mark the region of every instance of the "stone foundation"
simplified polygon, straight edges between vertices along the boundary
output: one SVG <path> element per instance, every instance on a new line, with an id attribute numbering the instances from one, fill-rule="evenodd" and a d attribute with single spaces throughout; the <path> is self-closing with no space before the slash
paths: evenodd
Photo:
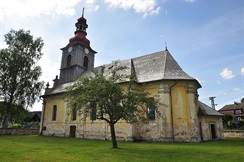
<path id="1" fill-rule="evenodd" d="M 35 135 L 39 134 L 39 129 L 25 128 L 0 128 L 0 135 Z"/>
<path id="2" fill-rule="evenodd" d="M 244 138 L 244 130 L 224 130 L 224 137 L 237 137 Z"/>

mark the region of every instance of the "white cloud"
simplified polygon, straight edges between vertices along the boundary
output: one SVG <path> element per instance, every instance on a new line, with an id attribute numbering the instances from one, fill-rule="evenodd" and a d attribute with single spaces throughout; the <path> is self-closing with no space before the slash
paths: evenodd
<path id="1" fill-rule="evenodd" d="M 64 0 L 41 0 L 43 1 L 37 0 L 23 0 L 25 1 L 19 0 L 1 0 L 0 14 L 0 18 L 3 19 L 6 15 L 6 17 L 13 16 L 24 17 L 29 16 L 27 17 L 41 16 L 42 14 L 49 15 L 65 15 L 70 16 L 75 14 L 75 10 L 74 6 L 78 4 L 81 0 L 68 0 L 70 1 Z"/>
<path id="2" fill-rule="evenodd" d="M 151 15 L 158 14 L 160 10 L 160 7 L 157 7 L 157 3 L 156 0 L 104 0 L 104 2 L 108 4 L 109 7 L 114 8 L 121 8 L 125 10 L 132 9 L 134 9 L 136 13 L 142 13 L 143 15 L 143 17 L 148 17 L 146 16 Z"/>
<path id="3" fill-rule="evenodd" d="M 233 73 L 230 69 L 226 68 L 220 73 L 220 76 L 225 79 L 230 79 L 234 77 Z"/>
<path id="4" fill-rule="evenodd" d="M 86 6 L 88 7 L 88 11 L 96 11 L 101 8 L 100 7 L 100 6 L 96 4 L 96 1 L 94 0 L 85 0 Z"/>
<path id="5" fill-rule="evenodd" d="M 241 91 L 240 88 L 235 88 L 234 87 L 233 92 L 240 92 Z"/>
<path id="6" fill-rule="evenodd" d="M 242 68 L 241 69 L 241 75 L 244 75 L 244 67 Z"/>
<path id="7" fill-rule="evenodd" d="M 95 0 L 85 0 L 85 3 L 90 4 L 95 4 Z"/>

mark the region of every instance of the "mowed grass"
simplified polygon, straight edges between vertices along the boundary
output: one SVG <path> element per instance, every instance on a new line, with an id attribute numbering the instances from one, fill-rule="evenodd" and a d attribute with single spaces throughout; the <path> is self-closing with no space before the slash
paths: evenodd
<path id="1" fill-rule="evenodd" d="M 188 161 L 196 162 L 207 161 L 211 162 L 224 161 L 230 162 L 239 161 L 237 162 L 244 161 L 244 138 L 226 138 L 225 140 L 217 141 L 211 141 L 199 143 L 164 143 L 156 142 L 158 143 L 141 142 L 137 143 L 129 142 L 118 142 L 119 149 L 112 149 L 111 145 L 111 141 L 105 141 L 81 139 L 73 138 L 51 137 L 33 135 L 29 136 L 0 136 L 0 161 L 4 162 L 13 161 L 28 161 L 32 162 L 47 161 L 83 161 L 81 162 L 92 161 L 105 162 L 116 161 L 120 162 L 126 161 L 131 162 L 138 161 L 142 162 L 153 161 L 161 161 L 165 162 L 170 161 L 183 161 L 190 162 Z"/>

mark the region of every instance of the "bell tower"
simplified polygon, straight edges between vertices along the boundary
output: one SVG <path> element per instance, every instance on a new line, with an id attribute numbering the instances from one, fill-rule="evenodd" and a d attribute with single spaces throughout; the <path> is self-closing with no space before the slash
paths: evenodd
<path id="1" fill-rule="evenodd" d="M 84 9 L 83 7 L 82 15 L 77 21 L 75 24 L 76 29 L 74 33 L 74 37 L 73 37 L 69 40 L 69 44 L 66 47 L 62 48 L 61 47 L 62 53 L 61 65 L 60 72 L 60 78 L 58 82 L 58 84 L 62 84 L 75 81 L 78 77 L 82 75 L 86 70 L 94 68 L 94 63 L 95 55 L 97 52 L 93 50 L 90 46 L 90 41 L 86 38 L 87 34 L 86 29 L 88 28 L 87 21 L 84 17 Z"/>

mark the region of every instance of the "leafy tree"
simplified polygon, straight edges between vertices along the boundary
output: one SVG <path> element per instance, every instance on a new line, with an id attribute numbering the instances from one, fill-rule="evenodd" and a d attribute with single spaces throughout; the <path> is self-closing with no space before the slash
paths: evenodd
<path id="1" fill-rule="evenodd" d="M 233 116 L 229 114 L 224 114 L 223 118 L 224 122 L 228 123 L 226 122 L 231 121 L 233 120 Z"/>
<path id="2" fill-rule="evenodd" d="M 131 123 L 139 121 L 147 121 L 147 110 L 146 105 L 149 104 L 156 107 L 157 101 L 152 100 L 149 96 L 149 94 L 139 90 L 134 87 L 133 80 L 133 75 L 122 75 L 120 71 L 126 70 L 126 67 L 119 66 L 116 61 L 112 66 L 108 68 L 106 72 L 106 77 L 104 71 L 105 67 L 103 67 L 99 70 L 95 72 L 95 76 L 91 77 L 81 77 L 74 85 L 70 87 L 68 94 L 70 107 L 77 107 L 82 115 L 84 121 L 86 118 L 92 111 L 92 107 L 96 106 L 97 114 L 97 119 L 104 120 L 109 124 L 111 133 L 112 145 L 113 148 L 118 148 L 115 131 L 115 125 L 119 120 L 123 120 Z M 127 80 L 127 87 L 123 89 L 119 82 Z"/>
<path id="3" fill-rule="evenodd" d="M 41 51 L 44 44 L 42 38 L 33 38 L 29 31 L 20 30 L 18 31 L 12 30 L 5 35 L 5 41 L 8 47 L 0 50 L 0 96 L 2 100 L 5 104 L 1 114 L 0 114 L 3 120 L 3 126 L 6 127 L 12 116 L 17 113 L 13 106 L 16 105 L 27 108 L 33 105 L 35 101 L 39 96 L 41 92 L 43 86 L 43 82 L 39 80 L 41 73 L 41 67 L 37 66 L 37 62 L 43 54 Z"/>
<path id="4" fill-rule="evenodd" d="M 244 98 L 242 98 L 241 101 L 241 103 L 244 103 Z"/>

